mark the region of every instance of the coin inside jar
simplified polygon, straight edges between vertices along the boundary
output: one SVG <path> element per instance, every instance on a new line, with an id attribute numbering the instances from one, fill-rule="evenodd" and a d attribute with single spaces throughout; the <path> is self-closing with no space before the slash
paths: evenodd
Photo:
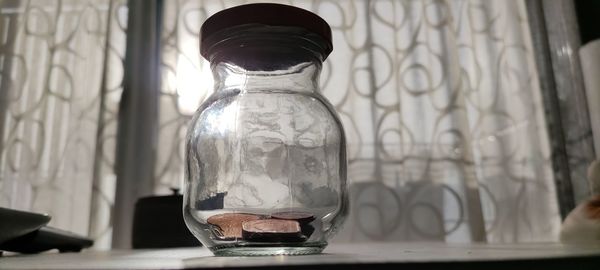
<path id="1" fill-rule="evenodd" d="M 293 220 L 297 221 L 302 224 L 310 223 L 311 222 L 315 219 L 314 215 L 308 212 L 298 211 L 287 211 L 285 212 L 280 212 L 272 214 L 271 217 L 275 219 L 288 220 Z"/>
<path id="2" fill-rule="evenodd" d="M 306 240 L 306 238 L 301 232 L 300 224 L 296 221 L 290 220 L 268 219 L 261 220 L 247 221 L 242 224 L 242 235 L 244 240 L 263 242 L 301 242 Z"/>
<path id="3" fill-rule="evenodd" d="M 278 212 L 271 215 L 272 218 L 284 220 L 294 220 L 299 222 L 302 234 L 307 238 L 310 238 L 314 231 L 315 231 L 315 227 L 311 223 L 315 220 L 315 216 L 311 213 L 303 211 L 287 211 L 283 212 Z"/>
<path id="4" fill-rule="evenodd" d="M 224 214 L 220 214 L 214 215 L 208 218 L 207 221 L 210 224 L 218 227 L 220 235 L 214 235 L 222 240 L 233 239 L 242 237 L 242 224 L 247 221 L 258 220 L 262 217 L 257 215 L 242 213 L 226 213 Z"/>

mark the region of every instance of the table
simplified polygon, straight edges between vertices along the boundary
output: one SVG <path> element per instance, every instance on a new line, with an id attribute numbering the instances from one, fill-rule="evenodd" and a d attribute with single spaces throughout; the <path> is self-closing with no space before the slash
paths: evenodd
<path id="1" fill-rule="evenodd" d="M 359 244 L 331 244 L 322 255 L 294 256 L 242 257 L 215 257 L 205 248 L 189 248 L 142 250 L 85 251 L 81 253 L 48 253 L 32 255 L 11 255 L 0 258 L 0 269 L 154 269 L 275 269 L 445 269 L 521 269 L 525 268 L 538 269 L 600 269 L 600 244 L 584 245 L 565 245 L 558 243 L 516 244 L 457 244 L 435 243 L 363 243 Z"/>

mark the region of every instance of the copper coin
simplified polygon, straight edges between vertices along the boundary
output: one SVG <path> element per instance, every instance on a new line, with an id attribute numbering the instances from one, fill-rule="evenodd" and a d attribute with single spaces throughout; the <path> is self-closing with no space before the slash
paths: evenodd
<path id="1" fill-rule="evenodd" d="M 306 237 L 301 232 L 300 224 L 296 221 L 290 220 L 268 219 L 261 220 L 247 221 L 242 224 L 242 235 L 244 240 L 262 242 L 299 242 L 306 241 Z"/>
<path id="2" fill-rule="evenodd" d="M 286 220 L 293 220 L 297 221 L 302 224 L 306 224 L 311 222 L 315 219 L 314 215 L 308 212 L 298 211 L 287 211 L 285 212 L 280 212 L 272 214 L 271 217 L 275 219 Z"/>
<path id="3" fill-rule="evenodd" d="M 220 229 L 218 237 L 223 239 L 240 238 L 242 237 L 242 224 L 246 221 L 259 220 L 261 217 L 257 215 L 242 213 L 227 213 L 221 214 L 214 215 L 208 218 L 207 221 L 209 224 L 217 226 Z"/>

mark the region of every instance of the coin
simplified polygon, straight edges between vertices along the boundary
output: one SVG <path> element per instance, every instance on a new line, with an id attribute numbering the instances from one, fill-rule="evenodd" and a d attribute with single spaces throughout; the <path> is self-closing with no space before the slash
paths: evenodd
<path id="1" fill-rule="evenodd" d="M 296 221 L 292 220 L 270 219 L 265 219 L 261 220 L 255 220 L 243 222 L 242 227 L 242 236 L 244 240 L 260 242 L 301 242 L 307 239 L 301 232 L 300 224 Z"/>
<path id="2" fill-rule="evenodd" d="M 271 217 L 275 219 L 286 220 L 293 220 L 297 221 L 301 224 L 306 224 L 311 222 L 316 219 L 315 218 L 313 214 L 308 212 L 300 211 L 288 211 L 284 212 L 280 212 L 272 214 Z"/>
<path id="3" fill-rule="evenodd" d="M 222 240 L 228 240 L 242 237 L 242 223 L 246 221 L 259 220 L 261 217 L 257 215 L 242 213 L 226 213 L 224 214 L 219 214 L 211 216 L 207 220 L 208 223 L 217 227 L 218 227 L 218 233 L 214 233 L 216 237 Z"/>

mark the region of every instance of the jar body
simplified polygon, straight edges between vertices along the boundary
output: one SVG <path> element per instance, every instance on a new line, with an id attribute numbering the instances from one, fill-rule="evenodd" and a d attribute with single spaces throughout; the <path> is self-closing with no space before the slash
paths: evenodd
<path id="1" fill-rule="evenodd" d="M 317 83 L 321 62 L 310 57 L 298 59 L 295 55 L 293 61 L 283 60 L 289 64 L 278 63 L 276 69 L 256 69 L 256 65 L 238 65 L 239 59 L 221 59 L 212 65 L 216 81 L 214 94 L 201 105 L 190 124 L 186 141 L 186 178 L 184 204 L 184 218 L 188 227 L 201 242 L 217 255 L 262 255 L 319 253 L 326 245 L 328 238 L 339 228 L 347 213 L 346 168 L 346 149 L 343 127 L 332 106 L 319 92 Z M 270 48 L 269 52 L 289 49 L 281 44 L 274 48 Z M 246 68 L 252 66 L 253 71 Z"/>

